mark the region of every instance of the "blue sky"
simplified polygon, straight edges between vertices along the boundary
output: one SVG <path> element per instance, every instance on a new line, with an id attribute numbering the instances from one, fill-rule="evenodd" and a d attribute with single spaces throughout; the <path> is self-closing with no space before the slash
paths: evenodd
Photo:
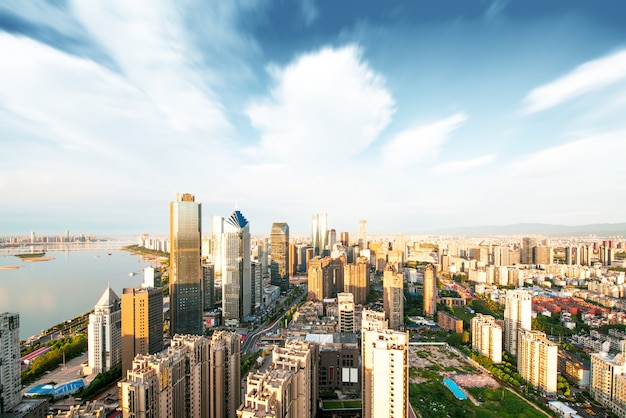
<path id="1" fill-rule="evenodd" d="M 167 233 L 170 202 L 177 192 L 194 192 L 206 215 L 228 216 L 236 206 L 250 222 L 252 234 L 269 234 L 272 221 L 287 221 L 293 233 L 309 233 L 311 214 L 326 211 L 331 228 L 357 233 L 359 219 L 368 219 L 368 232 L 379 234 L 418 233 L 442 227 L 492 225 L 530 222 L 568 224 L 625 222 L 626 186 L 626 7 L 621 1 L 311 1 L 93 1 L 3 1 L 0 11 L 0 235 L 38 233 Z"/>

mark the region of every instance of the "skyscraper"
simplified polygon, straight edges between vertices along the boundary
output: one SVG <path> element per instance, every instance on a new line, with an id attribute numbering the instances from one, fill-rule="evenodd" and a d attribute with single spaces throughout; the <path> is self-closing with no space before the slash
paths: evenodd
<path id="1" fill-rule="evenodd" d="M 20 403 L 21 399 L 21 372 L 20 363 L 19 314 L 6 312 L 0 315 L 0 414 L 3 414 Z"/>
<path id="2" fill-rule="evenodd" d="M 170 203 L 170 282 L 169 286 L 170 300 L 170 335 L 181 334 L 190 334 L 203 335 L 202 315 L 203 310 L 202 293 L 202 285 L 203 275 L 201 261 L 201 204 L 195 202 L 194 194 L 177 194 L 176 201 Z"/>
<path id="3" fill-rule="evenodd" d="M 282 291 L 289 291 L 289 267 L 290 263 L 289 254 L 289 227 L 287 223 L 281 222 L 277 222 L 272 225 L 270 241 L 271 269 L 271 284 L 275 285 L 280 287 Z"/>
<path id="4" fill-rule="evenodd" d="M 114 368 L 121 364 L 122 360 L 121 345 L 121 311 L 120 300 L 116 293 L 108 286 L 94 307 L 94 313 L 89 315 L 88 334 L 88 363 L 92 373 L 100 373 Z"/>
<path id="5" fill-rule="evenodd" d="M 532 296 L 530 292 L 522 289 L 514 289 L 512 290 L 507 290 L 505 300 L 504 323 L 504 349 L 514 356 L 517 356 L 518 340 L 518 333 L 520 329 L 531 330 Z"/>
<path id="6" fill-rule="evenodd" d="M 533 255 L 533 248 L 537 246 L 537 241 L 535 238 L 525 237 L 522 240 L 520 256 L 520 262 L 523 264 L 534 264 Z"/>
<path id="7" fill-rule="evenodd" d="M 424 273 L 423 286 L 423 293 L 424 297 L 423 302 L 423 312 L 425 316 L 435 316 L 436 311 L 437 298 L 438 294 L 436 272 L 435 267 L 431 264 L 426 266 Z"/>
<path id="8" fill-rule="evenodd" d="M 394 329 L 398 329 L 403 323 L 404 304 L 403 283 L 403 276 L 401 273 L 397 273 L 394 267 L 389 266 L 384 270 L 383 277 L 383 295 L 385 316 L 389 321 L 389 328 Z"/>
<path id="9" fill-rule="evenodd" d="M 369 280 L 370 268 L 369 259 L 365 257 L 359 257 L 354 264 L 346 264 L 344 267 L 344 291 L 354 294 L 354 302 L 357 304 L 365 304 L 367 296 L 369 292 Z"/>
<path id="10" fill-rule="evenodd" d="M 240 337 L 236 332 L 221 331 L 214 334 L 211 340 L 210 351 L 210 372 L 212 389 L 209 394 L 210 418 L 221 418 L 223 417 L 232 418 L 236 417 L 236 411 L 240 404 L 241 396 L 240 355 Z"/>
<path id="11" fill-rule="evenodd" d="M 203 272 L 203 295 L 204 305 L 203 310 L 209 311 L 215 309 L 215 290 L 214 286 L 215 278 L 215 266 L 212 264 L 206 264 L 202 266 Z"/>
<path id="12" fill-rule="evenodd" d="M 327 214 L 325 213 L 323 214 L 314 214 L 312 218 L 312 244 L 315 256 L 323 256 L 325 250 L 330 250 L 328 243 L 328 231 Z"/>
<path id="13" fill-rule="evenodd" d="M 387 417 L 394 418 L 406 417 L 408 402 L 408 333 L 393 331 L 388 329 L 372 330 L 362 329 L 362 338 L 363 389 L 362 393 L 363 401 L 363 418 Z"/>
<path id="14" fill-rule="evenodd" d="M 153 354 L 163 350 L 163 292 L 161 288 L 123 288 L 121 300 L 121 323 L 122 329 L 121 333 L 122 349 L 122 375 L 132 367 L 133 360 L 137 354 Z"/>
<path id="15" fill-rule="evenodd" d="M 249 223 L 239 210 L 235 210 L 224 223 L 223 246 L 223 257 L 222 292 L 223 316 L 226 325 L 238 325 L 246 317 L 251 315 L 252 309 L 252 288 L 250 254 L 250 240 Z"/>
<path id="16" fill-rule="evenodd" d="M 361 249 L 366 249 L 367 247 L 367 234 L 366 229 L 367 221 L 365 220 L 360 220 L 359 223 L 358 244 Z"/>

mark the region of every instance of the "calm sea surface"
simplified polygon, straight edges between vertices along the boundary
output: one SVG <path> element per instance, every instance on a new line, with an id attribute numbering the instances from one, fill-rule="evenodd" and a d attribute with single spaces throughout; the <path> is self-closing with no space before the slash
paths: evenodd
<path id="1" fill-rule="evenodd" d="M 18 312 L 20 316 L 20 339 L 25 339 L 61 322 L 92 310 L 109 283 L 116 294 L 120 296 L 124 287 L 135 287 L 141 284 L 144 267 L 149 267 L 150 263 L 138 256 L 119 249 L 130 243 L 115 241 L 71 246 L 63 248 L 53 247 L 35 247 L 34 252 L 45 251 L 45 256 L 55 258 L 49 261 L 31 262 L 23 261 L 13 255 L 22 252 L 29 252 L 31 249 L 0 249 L 0 266 L 19 266 L 18 270 L 0 270 L 0 312 Z M 128 276 L 130 272 L 138 273 L 132 277 Z"/>

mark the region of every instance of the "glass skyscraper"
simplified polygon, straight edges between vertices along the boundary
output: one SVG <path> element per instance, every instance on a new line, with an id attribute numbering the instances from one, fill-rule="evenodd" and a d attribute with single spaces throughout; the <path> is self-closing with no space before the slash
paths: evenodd
<path id="1" fill-rule="evenodd" d="M 177 194 L 176 202 L 170 202 L 170 282 L 169 286 L 170 296 L 170 335 L 181 334 L 190 334 L 203 335 L 202 315 L 203 310 L 202 295 L 202 286 L 203 274 L 201 262 L 201 204 L 195 202 L 194 194 Z"/>

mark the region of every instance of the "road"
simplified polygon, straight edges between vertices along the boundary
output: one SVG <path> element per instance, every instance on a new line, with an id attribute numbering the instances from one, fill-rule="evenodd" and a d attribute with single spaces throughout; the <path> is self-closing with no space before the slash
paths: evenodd
<path id="1" fill-rule="evenodd" d="M 296 306 L 302 299 L 306 297 L 307 292 L 305 290 L 299 297 L 294 300 L 293 304 L 274 321 L 268 325 L 261 325 L 256 329 L 248 334 L 242 345 L 241 350 L 242 354 L 248 354 L 248 351 L 255 348 L 257 343 L 261 337 L 267 333 L 267 332 L 275 330 L 279 323 L 283 320 L 285 315 L 288 311 Z"/>

